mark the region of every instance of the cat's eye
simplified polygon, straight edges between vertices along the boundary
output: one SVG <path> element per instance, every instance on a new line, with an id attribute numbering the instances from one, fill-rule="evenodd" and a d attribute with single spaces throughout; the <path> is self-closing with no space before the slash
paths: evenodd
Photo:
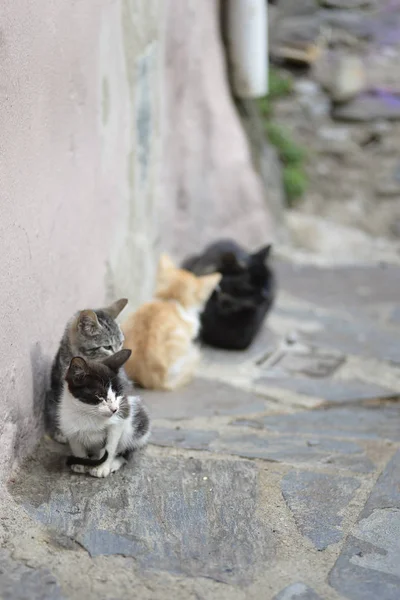
<path id="1" fill-rule="evenodd" d="M 108 345 L 110 346 L 103 346 L 104 349 L 108 351 L 112 351 L 113 350 L 112 346 Z"/>

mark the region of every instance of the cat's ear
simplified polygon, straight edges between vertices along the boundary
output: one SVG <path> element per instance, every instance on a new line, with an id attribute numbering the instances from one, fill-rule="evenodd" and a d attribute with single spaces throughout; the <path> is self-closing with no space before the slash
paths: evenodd
<path id="1" fill-rule="evenodd" d="M 67 380 L 75 383 L 84 380 L 87 375 L 89 371 L 89 368 L 85 360 L 81 357 L 74 357 L 71 361 L 67 372 L 66 379 Z"/>
<path id="2" fill-rule="evenodd" d="M 79 329 L 87 335 L 91 336 L 95 334 L 101 327 L 96 314 L 93 310 L 84 310 L 79 313 L 77 324 L 78 329 Z"/>
<path id="3" fill-rule="evenodd" d="M 270 244 L 264 247 L 263 247 L 252 255 L 252 260 L 255 262 L 265 264 L 267 263 L 272 249 L 272 245 Z"/>
<path id="4" fill-rule="evenodd" d="M 122 349 L 113 355 L 108 357 L 101 362 L 105 365 L 112 370 L 117 373 L 121 367 L 125 364 L 131 355 L 132 351 L 129 349 Z"/>
<path id="5" fill-rule="evenodd" d="M 206 302 L 211 295 L 214 290 L 218 285 L 222 277 L 221 273 L 213 273 L 213 274 L 202 276 L 198 278 L 199 284 L 199 294 L 201 302 Z"/>
<path id="6" fill-rule="evenodd" d="M 163 292 L 165 288 L 169 286 L 171 279 L 171 273 L 177 268 L 172 260 L 168 255 L 163 253 L 160 257 L 158 267 L 157 279 L 156 284 L 156 295 Z"/>
<path id="7" fill-rule="evenodd" d="M 232 252 L 226 252 L 220 257 L 221 267 L 223 270 L 234 271 L 245 270 L 246 266 L 245 262 L 238 260 L 237 256 Z"/>
<path id="8" fill-rule="evenodd" d="M 103 309 L 104 311 L 114 319 L 116 319 L 128 303 L 128 299 L 124 298 L 123 298 L 116 301 L 107 307 Z"/>
<path id="9" fill-rule="evenodd" d="M 168 254 L 163 253 L 160 257 L 158 267 L 159 275 L 166 271 L 173 269 L 176 269 L 176 265 Z"/>
<path id="10" fill-rule="evenodd" d="M 180 268 L 194 272 L 194 270 L 196 266 L 197 261 L 199 260 L 199 256 L 197 255 L 191 255 L 183 261 Z"/>

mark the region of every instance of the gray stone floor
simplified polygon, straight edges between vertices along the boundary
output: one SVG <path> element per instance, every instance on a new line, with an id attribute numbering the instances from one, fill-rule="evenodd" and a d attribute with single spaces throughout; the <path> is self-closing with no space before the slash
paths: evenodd
<path id="1" fill-rule="evenodd" d="M 278 267 L 281 292 L 265 329 L 248 352 L 238 354 L 207 349 L 197 380 L 176 394 L 147 392 L 143 394 L 153 416 L 152 444 L 120 472 L 103 481 L 71 474 L 64 465 L 63 449 L 46 439 L 1 491 L 2 505 L 0 567 L 0 597 L 6 599 L 96 599 L 117 600 L 129 598 L 311 600 L 400 600 L 400 268 L 395 266 L 323 268 L 280 263 Z"/>

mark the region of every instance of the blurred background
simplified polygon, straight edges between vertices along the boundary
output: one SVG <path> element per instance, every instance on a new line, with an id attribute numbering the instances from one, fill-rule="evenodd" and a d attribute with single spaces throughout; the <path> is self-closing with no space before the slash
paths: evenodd
<path id="1" fill-rule="evenodd" d="M 289 217 L 289 227 L 296 243 L 307 249 L 319 251 L 325 249 L 309 233 L 312 223 L 318 226 L 314 216 L 333 224 L 329 231 L 325 226 L 326 235 L 341 235 L 343 246 L 335 249 L 340 254 L 361 252 L 362 232 L 373 237 L 399 241 L 400 206 L 399 197 L 399 160 L 398 153 L 400 97 L 399 92 L 399 33 L 400 3 L 396 0 L 297 0 L 282 0 L 269 4 L 270 53 L 272 61 L 270 72 L 270 96 L 259 104 L 267 137 L 278 153 L 282 167 L 285 206 L 296 209 Z"/>

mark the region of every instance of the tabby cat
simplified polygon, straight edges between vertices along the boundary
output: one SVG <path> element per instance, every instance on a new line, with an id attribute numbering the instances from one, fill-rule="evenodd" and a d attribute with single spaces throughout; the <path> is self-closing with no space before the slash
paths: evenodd
<path id="1" fill-rule="evenodd" d="M 64 385 L 64 379 L 72 358 L 78 356 L 94 360 L 98 360 L 111 355 L 120 350 L 123 344 L 123 333 L 115 320 L 127 304 L 128 299 L 120 299 L 104 309 L 83 310 L 76 313 L 67 324 L 57 353 L 52 366 L 51 375 L 51 386 L 46 395 L 45 410 L 45 421 L 46 429 L 50 436 L 61 443 L 66 443 L 65 437 L 60 433 L 57 423 L 58 406 Z"/>

